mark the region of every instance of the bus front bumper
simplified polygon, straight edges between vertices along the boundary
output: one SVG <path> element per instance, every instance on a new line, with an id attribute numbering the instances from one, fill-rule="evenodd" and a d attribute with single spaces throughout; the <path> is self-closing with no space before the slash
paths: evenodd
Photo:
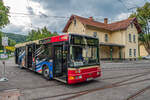
<path id="1" fill-rule="evenodd" d="M 68 84 L 73 84 L 82 82 L 89 81 L 101 76 L 101 69 L 100 71 L 96 71 L 85 73 L 84 73 L 73 75 L 69 74 L 71 75 L 68 75 Z"/>

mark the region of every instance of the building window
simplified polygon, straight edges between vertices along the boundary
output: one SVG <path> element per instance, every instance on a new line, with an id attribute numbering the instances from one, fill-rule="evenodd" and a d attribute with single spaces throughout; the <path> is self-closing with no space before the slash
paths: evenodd
<path id="1" fill-rule="evenodd" d="M 131 58 L 132 54 L 132 49 L 129 49 L 129 55 Z"/>
<path id="2" fill-rule="evenodd" d="M 134 55 L 136 58 L 136 49 L 134 49 Z"/>
<path id="3" fill-rule="evenodd" d="M 93 37 L 97 37 L 97 32 L 93 32 Z"/>
<path id="4" fill-rule="evenodd" d="M 129 34 L 129 42 L 133 42 L 131 40 L 131 34 Z"/>
<path id="5" fill-rule="evenodd" d="M 108 42 L 108 34 L 105 34 L 105 42 Z"/>
<path id="6" fill-rule="evenodd" d="M 74 26 L 76 26 L 76 19 L 74 19 Z"/>
<path id="7" fill-rule="evenodd" d="M 133 41 L 136 42 L 136 37 L 137 36 L 133 35 Z"/>

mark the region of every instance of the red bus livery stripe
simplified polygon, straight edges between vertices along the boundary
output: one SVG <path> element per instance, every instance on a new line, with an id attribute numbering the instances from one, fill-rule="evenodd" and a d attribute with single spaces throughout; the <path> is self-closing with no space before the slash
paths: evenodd
<path id="1" fill-rule="evenodd" d="M 68 41 L 69 39 L 69 35 L 63 35 L 59 36 L 56 36 L 46 39 L 45 40 L 51 39 L 46 43 L 60 42 L 63 41 Z"/>

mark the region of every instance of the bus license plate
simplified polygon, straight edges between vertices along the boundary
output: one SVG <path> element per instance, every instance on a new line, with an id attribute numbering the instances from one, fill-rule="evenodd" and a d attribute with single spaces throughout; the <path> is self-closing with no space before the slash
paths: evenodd
<path id="1" fill-rule="evenodd" d="M 93 78 L 87 78 L 87 81 L 93 80 Z"/>

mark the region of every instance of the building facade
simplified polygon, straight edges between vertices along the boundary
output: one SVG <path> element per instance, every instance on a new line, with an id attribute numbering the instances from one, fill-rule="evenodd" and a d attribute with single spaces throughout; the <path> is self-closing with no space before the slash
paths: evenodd
<path id="1" fill-rule="evenodd" d="M 95 21 L 92 17 L 86 18 L 80 16 L 74 15 L 72 15 L 68 21 L 64 29 L 63 28 L 63 32 L 68 33 L 72 33 L 88 35 L 93 36 L 99 38 L 100 51 L 100 59 L 112 59 L 110 60 L 117 59 L 135 59 L 139 56 L 138 45 L 138 33 L 142 32 L 141 31 L 141 29 L 136 19 L 137 18 L 131 18 L 124 20 L 112 23 L 108 23 L 108 19 L 106 18 L 105 18 L 103 23 Z"/>
<path id="2" fill-rule="evenodd" d="M 145 48 L 143 44 L 139 44 L 139 56 L 143 57 L 148 55 L 148 53 Z"/>

